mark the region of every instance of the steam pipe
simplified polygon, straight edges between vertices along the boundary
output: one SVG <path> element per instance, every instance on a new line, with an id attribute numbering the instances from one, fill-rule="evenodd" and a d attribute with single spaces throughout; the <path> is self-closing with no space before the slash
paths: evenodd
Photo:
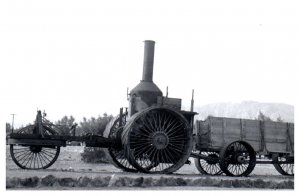
<path id="1" fill-rule="evenodd" d="M 148 82 L 152 82 L 153 80 L 153 68 L 154 56 L 154 52 L 155 42 L 151 40 L 145 40 L 144 43 L 144 57 L 143 70 L 142 81 Z"/>

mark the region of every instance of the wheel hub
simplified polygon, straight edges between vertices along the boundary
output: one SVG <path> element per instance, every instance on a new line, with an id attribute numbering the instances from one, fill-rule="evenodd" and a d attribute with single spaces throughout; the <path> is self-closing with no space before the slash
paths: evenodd
<path id="1" fill-rule="evenodd" d="M 209 154 L 208 156 L 209 158 L 213 158 L 213 159 L 209 159 L 207 160 L 207 164 L 212 165 L 219 163 L 218 162 L 218 157 L 219 159 L 218 155 L 214 154 Z M 216 160 L 213 160 L 214 158 Z"/>
<path id="2" fill-rule="evenodd" d="M 37 146 L 30 146 L 30 151 L 34 153 L 38 153 L 41 152 L 42 148 L 43 147 Z"/>
<path id="3" fill-rule="evenodd" d="M 243 156 L 238 156 L 237 158 L 237 162 L 240 163 L 245 163 L 245 157 Z"/>
<path id="4" fill-rule="evenodd" d="M 167 135 L 165 133 L 161 132 L 157 132 L 153 134 L 152 139 L 152 144 L 158 149 L 162 149 L 166 148 L 169 143 L 169 139 Z"/>
<path id="5" fill-rule="evenodd" d="M 231 160 L 230 162 L 233 164 L 243 164 L 245 161 L 245 157 L 240 153 L 235 154 L 231 155 L 230 161 Z"/>

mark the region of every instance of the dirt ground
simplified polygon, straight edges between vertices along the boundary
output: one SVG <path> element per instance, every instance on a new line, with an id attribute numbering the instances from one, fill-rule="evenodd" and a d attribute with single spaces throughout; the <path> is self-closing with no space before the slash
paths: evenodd
<path id="1" fill-rule="evenodd" d="M 263 181 L 271 187 L 268 188 L 277 187 L 273 184 L 288 183 L 293 187 L 294 181 L 294 177 L 289 177 L 283 176 L 276 171 L 273 165 L 257 165 L 249 177 L 238 177 L 216 176 L 208 176 L 199 174 L 191 158 L 191 165 L 185 165 L 175 173 L 170 175 L 165 175 L 134 173 L 123 172 L 110 164 L 89 164 L 82 162 L 80 154 L 83 150 L 83 147 L 73 147 L 73 146 L 62 148 L 58 159 L 50 168 L 43 170 L 24 170 L 15 165 L 10 156 L 8 147 L 7 145 L 6 172 L 7 184 L 11 184 L 6 188 L 19 189 L 24 189 L 24 186 L 11 186 L 15 179 L 31 179 L 36 177 L 41 179 L 51 175 L 58 179 L 62 178 L 79 179 L 85 178 L 88 179 L 108 179 L 109 183 L 107 186 L 77 187 L 73 184 L 73 185 L 44 187 L 39 185 L 32 187 L 26 187 L 26 189 L 70 189 L 74 190 L 91 189 L 95 190 L 100 189 L 117 189 L 115 188 L 124 190 L 137 189 L 141 188 L 134 185 L 134 184 L 140 177 L 144 181 L 149 179 L 158 181 L 166 178 L 170 178 L 178 183 L 181 179 L 189 181 L 189 183 L 183 183 L 185 190 L 203 190 L 218 189 L 219 187 L 213 182 L 218 182 L 223 185 L 229 182 L 229 186 L 220 186 L 224 189 L 235 187 L 236 188 L 247 188 L 248 184 L 243 187 L 243 185 L 235 186 L 232 182 L 251 180 L 252 185 L 254 183 Z M 160 189 L 158 190 L 170 189 L 167 182 L 165 186 L 158 186 L 151 184 L 151 190 Z M 194 186 L 196 180 L 201 181 L 201 186 Z M 183 189 L 183 187 L 176 186 L 171 188 L 172 190 Z M 127 181 L 133 179 L 131 183 L 124 182 L 118 183 L 125 179 Z M 259 185 L 251 188 L 264 188 Z M 142 190 L 147 189 L 148 188 L 142 185 Z M 280 185 L 280 187 L 284 188 L 285 185 Z M 111 183 L 116 183 L 112 185 Z"/>

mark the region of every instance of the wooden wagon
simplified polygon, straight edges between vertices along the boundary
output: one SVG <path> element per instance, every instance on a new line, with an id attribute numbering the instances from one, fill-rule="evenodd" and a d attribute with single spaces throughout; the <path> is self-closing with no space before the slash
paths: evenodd
<path id="1" fill-rule="evenodd" d="M 197 132 L 196 137 L 196 144 L 195 149 L 199 151 L 200 157 L 196 157 L 196 166 L 200 173 L 217 175 L 223 172 L 228 175 L 233 175 L 238 176 L 247 175 L 251 173 L 257 163 L 262 164 L 273 164 L 278 172 L 284 175 L 294 175 L 294 123 L 288 123 L 242 119 L 218 117 L 209 117 L 203 121 L 196 121 L 196 128 Z"/>

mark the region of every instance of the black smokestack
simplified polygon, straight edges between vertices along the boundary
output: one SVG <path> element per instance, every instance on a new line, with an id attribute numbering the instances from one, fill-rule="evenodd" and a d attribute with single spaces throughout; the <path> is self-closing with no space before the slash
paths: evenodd
<path id="1" fill-rule="evenodd" d="M 143 72 L 142 81 L 151 82 L 153 81 L 153 68 L 154 56 L 154 52 L 155 42 L 151 40 L 145 40 L 144 43 L 145 43 L 144 48 L 144 55 Z"/>

